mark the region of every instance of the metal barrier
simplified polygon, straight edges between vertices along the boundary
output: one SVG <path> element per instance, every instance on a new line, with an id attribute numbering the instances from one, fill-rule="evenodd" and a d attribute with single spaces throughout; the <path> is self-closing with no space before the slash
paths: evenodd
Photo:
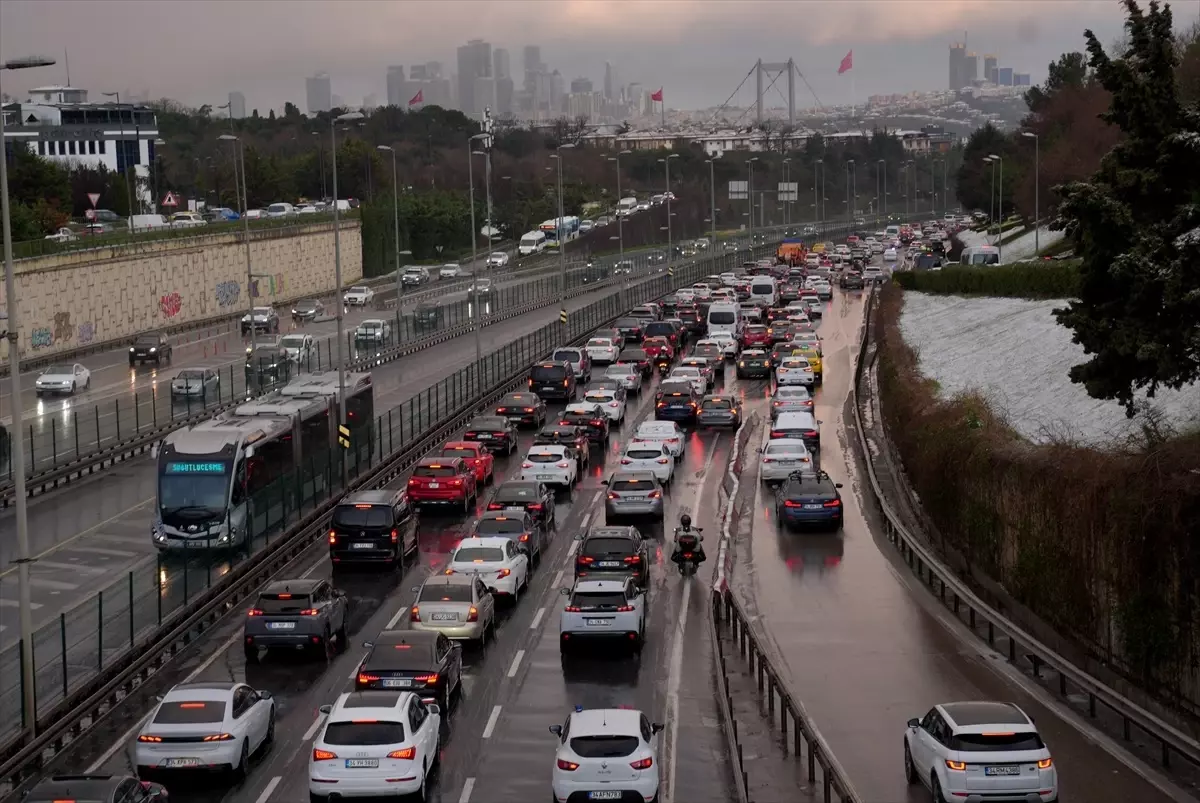
<path id="1" fill-rule="evenodd" d="M 859 346 L 855 374 L 853 407 L 858 442 L 865 463 L 869 489 L 883 515 L 887 536 L 909 567 L 929 590 L 974 634 L 999 652 L 997 641 L 1007 640 L 1007 660 L 1014 665 L 1026 664 L 1036 679 L 1047 669 L 1057 676 L 1058 693 L 1065 698 L 1070 693 L 1086 695 L 1089 717 L 1096 718 L 1098 706 L 1103 706 L 1121 718 L 1123 740 L 1132 741 L 1132 728 L 1136 727 L 1160 745 L 1161 764 L 1169 768 L 1173 754 L 1200 768 L 1200 742 L 1135 703 L 1058 654 L 984 602 L 938 558 L 920 538 L 905 527 L 896 511 L 886 500 L 875 470 L 860 406 L 860 388 L 867 365 L 868 346 L 871 339 L 871 323 L 878 291 L 873 291 L 868 295 L 863 336 Z M 873 364 L 878 355 L 877 350 L 869 360 Z"/>

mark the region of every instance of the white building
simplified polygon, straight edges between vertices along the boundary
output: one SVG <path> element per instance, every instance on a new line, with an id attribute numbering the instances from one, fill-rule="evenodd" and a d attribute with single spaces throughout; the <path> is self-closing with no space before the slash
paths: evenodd
<path id="1" fill-rule="evenodd" d="M 243 93 L 239 91 L 229 92 L 229 101 L 230 116 L 234 119 L 244 119 L 246 116 L 246 101 Z"/>
<path id="2" fill-rule="evenodd" d="M 86 90 L 62 86 L 46 86 L 30 90 L 28 101 L 3 105 L 6 143 L 21 143 L 43 158 L 66 165 L 77 164 L 123 172 L 132 167 L 137 177 L 135 193 L 144 207 L 152 207 L 154 200 L 151 193 L 150 167 L 155 157 L 154 142 L 159 134 L 154 110 L 143 105 L 124 103 L 89 103 Z"/>

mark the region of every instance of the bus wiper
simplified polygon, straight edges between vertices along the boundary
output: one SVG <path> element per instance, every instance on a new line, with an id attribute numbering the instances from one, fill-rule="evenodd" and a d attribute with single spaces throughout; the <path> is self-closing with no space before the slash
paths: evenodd
<path id="1" fill-rule="evenodd" d="M 208 515 L 220 515 L 222 511 L 206 506 L 192 505 L 186 505 L 172 508 L 161 508 L 161 512 L 165 515 L 172 515 L 197 512 Z"/>

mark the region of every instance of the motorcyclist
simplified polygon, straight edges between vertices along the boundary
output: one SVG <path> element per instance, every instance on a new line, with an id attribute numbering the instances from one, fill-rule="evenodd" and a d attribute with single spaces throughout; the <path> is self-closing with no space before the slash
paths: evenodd
<path id="1" fill-rule="evenodd" d="M 700 540 L 701 536 L 698 530 L 692 528 L 692 521 L 689 514 L 685 513 L 680 518 L 679 526 L 675 529 L 673 550 L 671 560 L 678 563 L 684 551 L 689 551 L 693 553 L 697 564 L 704 562 L 707 558 Z M 681 539 L 687 542 L 686 549 L 681 544 Z"/>

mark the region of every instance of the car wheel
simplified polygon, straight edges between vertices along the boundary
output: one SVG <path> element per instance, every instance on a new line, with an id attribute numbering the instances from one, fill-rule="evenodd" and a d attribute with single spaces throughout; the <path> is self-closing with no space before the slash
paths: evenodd
<path id="1" fill-rule="evenodd" d="M 238 766 L 234 768 L 233 772 L 237 780 L 244 781 L 248 775 L 249 769 L 249 755 L 248 740 L 242 742 Z"/>
<path id="2" fill-rule="evenodd" d="M 268 728 L 263 740 L 262 746 L 268 746 L 274 743 L 275 735 L 275 725 L 276 721 L 274 708 L 272 709 L 269 718 Z"/>
<path id="3" fill-rule="evenodd" d="M 348 648 L 348 641 L 346 616 L 344 616 L 341 626 L 335 633 L 336 642 L 335 647 L 339 653 L 345 652 Z"/>
<path id="4" fill-rule="evenodd" d="M 939 780 L 935 772 L 931 774 L 931 780 L 930 787 L 932 800 L 936 803 L 945 803 L 945 799 L 942 793 Z"/>
<path id="5" fill-rule="evenodd" d="M 73 382 L 70 389 L 70 393 L 72 394 L 76 393 L 77 388 L 75 383 Z"/>

